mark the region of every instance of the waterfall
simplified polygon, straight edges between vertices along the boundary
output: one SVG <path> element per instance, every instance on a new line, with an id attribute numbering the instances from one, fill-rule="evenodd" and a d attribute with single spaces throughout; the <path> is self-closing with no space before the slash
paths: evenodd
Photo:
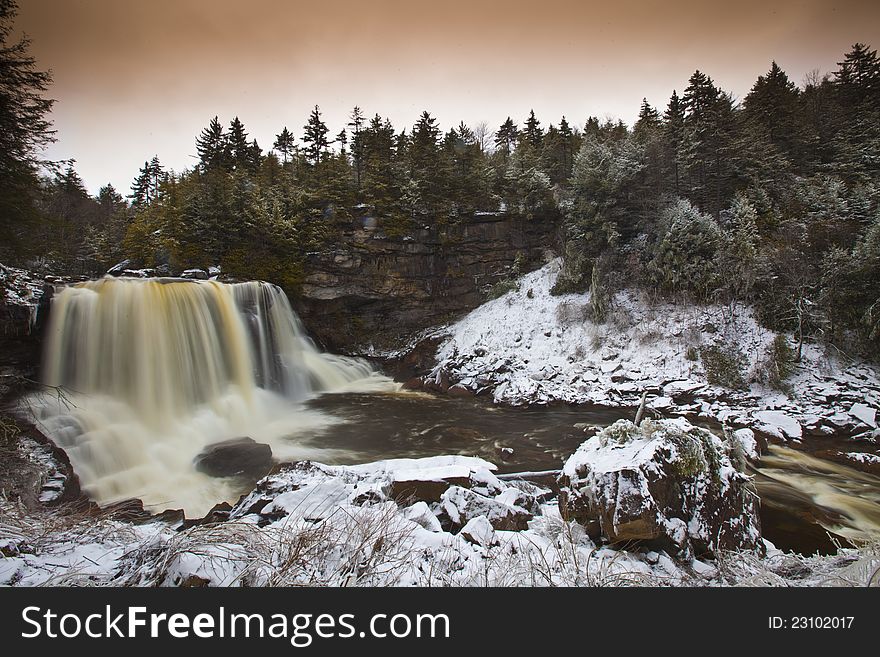
<path id="1" fill-rule="evenodd" d="M 219 501 L 235 496 L 230 482 L 201 475 L 193 467 L 193 458 L 208 444 L 244 435 L 271 445 L 277 458 L 315 458 L 321 449 L 296 440 L 297 435 L 314 434 L 334 424 L 334 419 L 299 404 L 316 393 L 353 389 L 387 389 L 393 385 L 363 361 L 320 352 L 306 335 L 286 296 L 278 287 L 260 282 L 225 284 L 214 281 L 152 280 L 106 278 L 63 288 L 52 301 L 44 358 L 44 381 L 52 389 L 26 400 L 46 433 L 67 452 L 85 490 L 100 503 L 138 496 L 151 509 L 182 507 L 189 513 L 200 513 Z"/>

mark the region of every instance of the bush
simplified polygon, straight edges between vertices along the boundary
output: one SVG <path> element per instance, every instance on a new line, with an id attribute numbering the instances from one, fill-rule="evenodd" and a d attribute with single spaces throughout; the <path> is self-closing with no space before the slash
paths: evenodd
<path id="1" fill-rule="evenodd" d="M 499 298 L 512 291 L 516 291 L 519 287 L 517 282 L 511 279 L 506 278 L 499 281 L 490 287 L 487 293 L 487 298 L 491 300 Z"/>
<path id="2" fill-rule="evenodd" d="M 790 389 L 787 379 L 795 372 L 797 356 L 795 351 L 784 334 L 777 334 L 768 349 L 767 358 L 765 362 L 766 381 L 773 388 L 788 393 Z"/>
<path id="3" fill-rule="evenodd" d="M 707 299 L 717 285 L 719 278 L 716 260 L 716 254 L 721 241 L 721 231 L 713 218 L 702 213 L 685 200 L 680 200 L 664 212 L 662 219 L 663 228 L 660 239 L 653 250 L 653 257 L 647 267 L 649 279 L 657 290 L 668 294 L 691 293 L 698 299 Z"/>
<path id="4" fill-rule="evenodd" d="M 745 388 L 744 370 L 746 363 L 746 358 L 738 348 L 732 345 L 711 345 L 700 349 L 700 355 L 705 369 L 708 383 L 735 390 Z"/>

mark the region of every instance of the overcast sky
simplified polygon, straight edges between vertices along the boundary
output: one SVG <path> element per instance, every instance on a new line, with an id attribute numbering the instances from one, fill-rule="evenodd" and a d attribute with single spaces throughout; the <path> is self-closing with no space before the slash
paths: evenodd
<path id="1" fill-rule="evenodd" d="M 532 107 L 544 126 L 564 116 L 580 127 L 590 115 L 634 121 L 642 97 L 662 109 L 674 88 L 681 92 L 696 67 L 741 99 L 774 58 L 797 84 L 813 69 L 830 73 L 855 41 L 880 47 L 880 2 L 793 0 L 678 1 L 584 0 L 440 0 L 431 3 L 412 0 L 21 0 L 17 27 L 33 38 L 32 52 L 41 67 L 53 70 L 54 122 L 59 139 L 47 154 L 51 159 L 76 158 L 78 170 L 92 193 L 109 181 L 126 194 L 139 166 L 154 155 L 175 171 L 195 164 L 194 138 L 216 113 L 225 125 L 237 114 L 265 150 L 284 125 L 299 137 L 311 107 L 318 103 L 333 135 L 342 129 L 353 106 L 389 117 L 398 129 L 411 125 L 423 109 L 429 109 L 445 130 L 462 120 L 471 125 L 485 119 L 494 129 L 509 115 L 520 125 Z"/>

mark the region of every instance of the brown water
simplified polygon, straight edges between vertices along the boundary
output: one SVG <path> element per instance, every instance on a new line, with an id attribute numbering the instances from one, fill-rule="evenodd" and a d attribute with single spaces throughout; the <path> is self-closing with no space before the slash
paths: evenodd
<path id="1" fill-rule="evenodd" d="M 305 440 L 304 446 L 330 450 L 330 461 L 341 464 L 363 463 L 382 459 L 453 454 L 478 456 L 497 464 L 501 473 L 560 469 L 565 461 L 585 439 L 584 425 L 606 426 L 620 418 L 633 419 L 633 409 L 558 406 L 519 408 L 496 406 L 479 399 L 458 399 L 418 393 L 325 394 L 306 403 L 309 408 L 345 420 L 318 430 L 312 436 L 297 435 L 297 442 Z M 837 544 L 844 545 L 880 537 L 880 478 L 799 450 L 771 445 L 770 453 L 762 458 L 753 474 L 761 500 L 762 527 L 765 537 L 781 549 L 798 551 L 804 554 L 835 553 Z M 815 440 L 816 449 L 832 448 L 831 441 Z M 837 449 L 853 449 L 853 445 L 834 445 Z M 717 425 L 706 426 L 717 432 Z"/>
<path id="2" fill-rule="evenodd" d="M 460 399 L 408 392 L 359 394 L 355 393 L 326 394 L 307 402 L 307 407 L 346 420 L 340 424 L 334 424 L 306 439 L 304 446 L 312 446 L 335 451 L 334 462 L 350 464 L 393 458 L 414 458 L 447 454 L 478 456 L 496 464 L 502 473 L 558 469 L 586 438 L 582 425 L 606 426 L 621 418 L 634 418 L 634 411 L 627 409 L 575 408 L 562 405 L 536 408 L 516 408 L 496 406 L 477 399 Z M 304 441 L 301 433 L 296 441 Z"/>

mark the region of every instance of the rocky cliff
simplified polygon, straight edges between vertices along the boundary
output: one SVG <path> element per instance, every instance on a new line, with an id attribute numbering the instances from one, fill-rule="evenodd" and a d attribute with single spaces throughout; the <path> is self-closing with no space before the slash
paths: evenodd
<path id="1" fill-rule="evenodd" d="M 545 251 L 555 243 L 557 224 L 548 220 L 528 221 L 501 214 L 484 215 L 469 218 L 451 226 L 426 228 L 404 238 L 390 238 L 368 225 L 346 234 L 341 244 L 332 250 L 310 255 L 307 265 L 307 276 L 300 295 L 293 302 L 310 332 L 330 351 L 356 353 L 393 349 L 408 336 L 423 329 L 452 319 L 484 302 L 489 288 L 514 273 L 516 262 L 526 269 L 543 262 Z"/>

